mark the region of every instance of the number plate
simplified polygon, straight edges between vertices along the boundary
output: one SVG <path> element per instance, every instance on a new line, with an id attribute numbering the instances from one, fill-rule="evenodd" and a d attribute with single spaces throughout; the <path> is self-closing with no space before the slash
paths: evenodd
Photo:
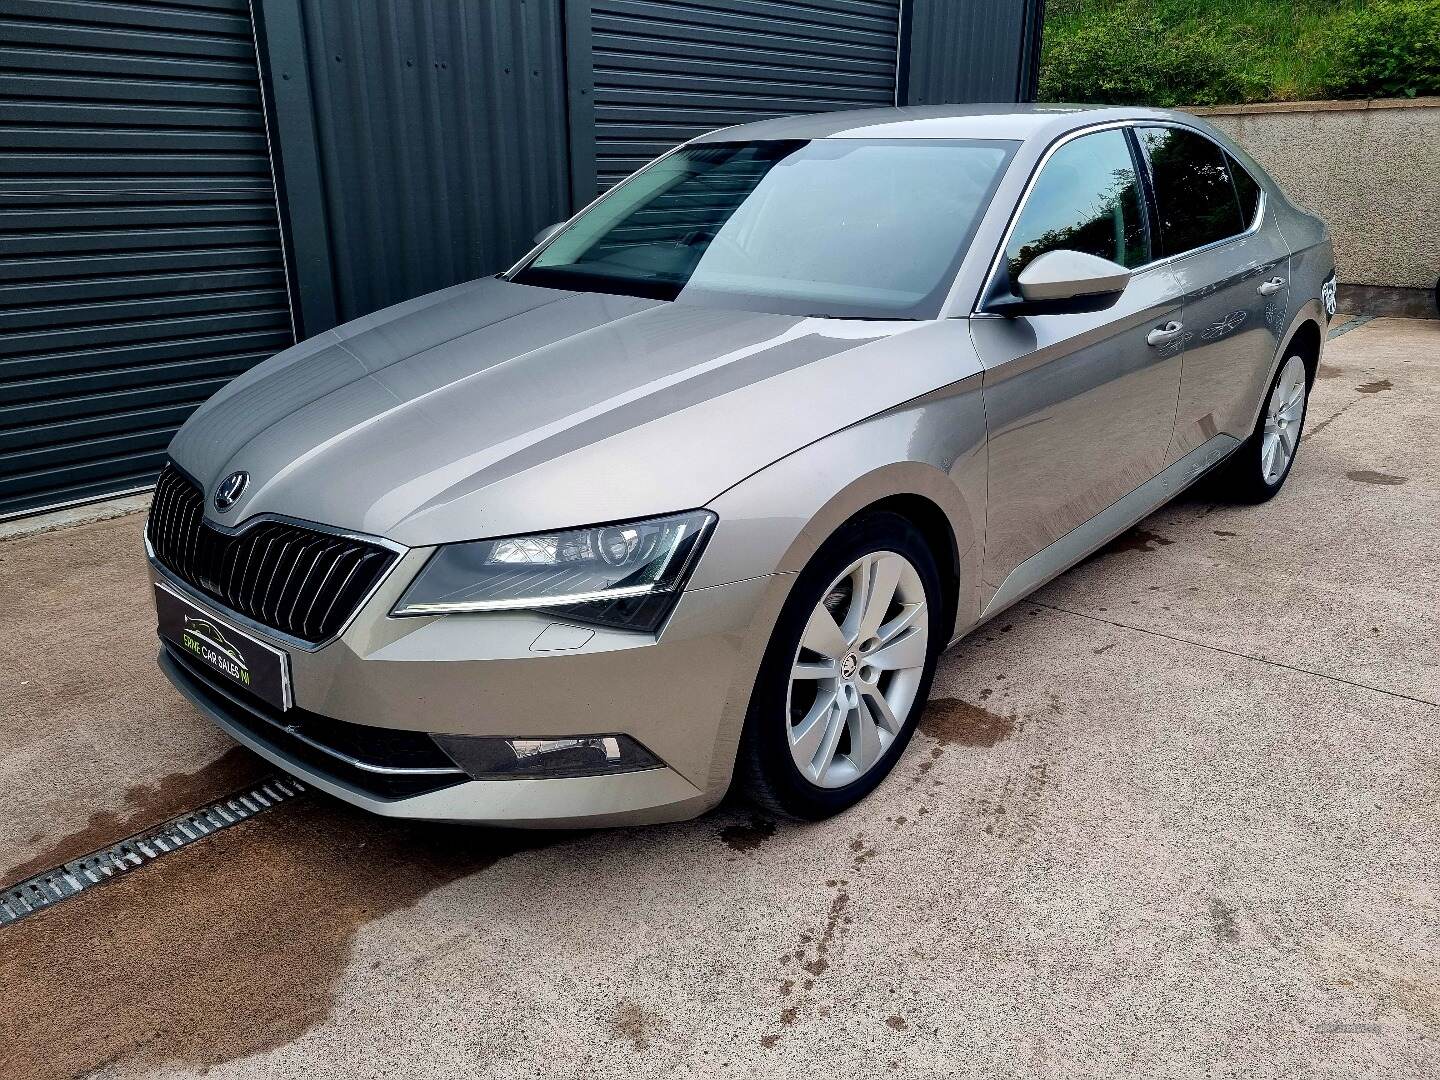
<path id="1" fill-rule="evenodd" d="M 256 639 L 158 582 L 154 589 L 160 636 L 201 665 L 281 710 L 292 707 L 287 657 L 284 652 Z"/>

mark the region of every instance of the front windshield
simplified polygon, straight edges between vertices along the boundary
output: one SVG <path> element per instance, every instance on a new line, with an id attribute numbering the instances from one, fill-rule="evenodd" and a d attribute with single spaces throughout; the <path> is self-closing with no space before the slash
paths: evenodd
<path id="1" fill-rule="evenodd" d="M 516 282 L 553 288 L 632 295 L 718 307 L 834 317 L 935 318 L 975 227 L 1014 149 L 1014 142 L 981 140 L 830 140 L 700 144 L 683 147 L 647 167 L 600 199 L 511 278 Z"/>

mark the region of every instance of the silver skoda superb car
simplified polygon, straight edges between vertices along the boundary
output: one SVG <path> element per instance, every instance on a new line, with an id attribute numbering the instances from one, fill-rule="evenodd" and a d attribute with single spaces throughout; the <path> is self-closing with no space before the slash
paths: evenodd
<path id="1" fill-rule="evenodd" d="M 383 815 L 524 825 L 645 822 L 685 818 L 717 804 L 733 782 L 770 811 L 812 820 L 854 805 L 893 769 L 919 720 L 940 651 L 1208 474 L 1233 499 L 1260 503 L 1280 490 L 1293 463 L 1334 297 L 1334 259 L 1324 224 L 1293 205 L 1251 158 L 1199 119 L 1164 111 L 1011 106 L 855 112 L 776 120 L 714 132 L 674 149 L 553 230 L 510 271 L 402 303 L 301 343 L 239 377 L 198 410 L 173 441 L 146 531 L 166 674 L 185 695 L 238 740 L 317 787 Z"/>

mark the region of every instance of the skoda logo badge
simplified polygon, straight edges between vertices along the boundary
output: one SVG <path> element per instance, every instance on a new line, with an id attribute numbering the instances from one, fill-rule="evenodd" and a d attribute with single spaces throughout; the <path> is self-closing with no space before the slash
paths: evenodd
<path id="1" fill-rule="evenodd" d="M 213 499 L 215 508 L 220 511 L 228 510 L 239 498 L 248 484 L 249 474 L 242 470 L 231 473 L 216 486 Z"/>

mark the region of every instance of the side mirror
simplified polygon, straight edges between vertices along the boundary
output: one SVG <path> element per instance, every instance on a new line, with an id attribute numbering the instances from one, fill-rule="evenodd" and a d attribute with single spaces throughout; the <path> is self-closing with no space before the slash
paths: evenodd
<path id="1" fill-rule="evenodd" d="M 565 227 L 567 223 L 566 221 L 557 222 L 545 227 L 536 234 L 534 238 L 534 245 L 538 246 L 544 243 Z"/>
<path id="2" fill-rule="evenodd" d="M 1057 314 L 1092 312 L 1110 307 L 1119 299 L 1131 277 L 1131 270 L 1112 261 L 1087 253 L 1066 249 L 1048 251 L 1034 259 L 1021 271 L 1015 283 L 1019 300 L 1003 300 L 990 307 L 997 313 L 1007 315 Z"/>

